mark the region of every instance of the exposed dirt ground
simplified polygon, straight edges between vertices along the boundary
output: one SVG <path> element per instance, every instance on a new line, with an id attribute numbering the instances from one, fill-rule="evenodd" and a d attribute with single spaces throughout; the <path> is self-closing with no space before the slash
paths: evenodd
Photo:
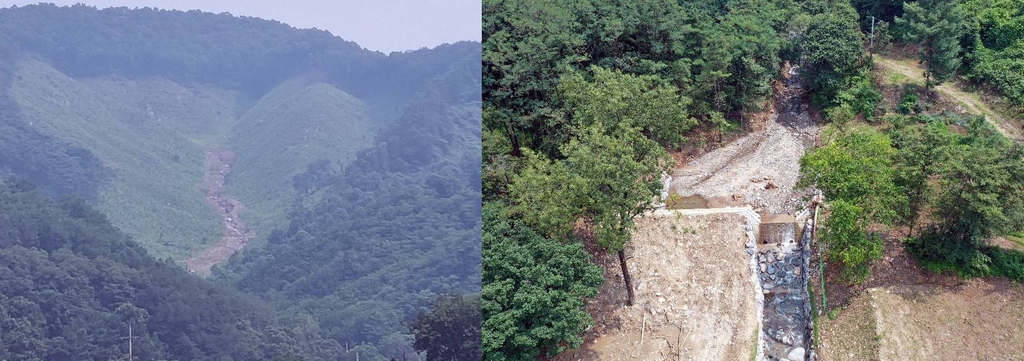
<path id="1" fill-rule="evenodd" d="M 918 286 L 895 286 L 870 290 L 869 295 L 873 298 L 880 348 L 880 360 L 1024 360 L 1024 295 L 1004 280 L 992 280 L 975 279 L 953 288 L 932 285 Z"/>
<path id="2" fill-rule="evenodd" d="M 555 360 L 749 360 L 755 351 L 759 320 L 757 312 L 761 305 L 756 302 L 751 257 L 746 251 L 745 217 L 737 214 L 718 214 L 698 216 L 678 216 L 670 212 L 662 212 L 642 218 L 627 251 L 628 263 L 636 290 L 636 306 L 624 307 L 626 295 L 617 257 L 613 254 L 598 253 L 596 261 L 604 266 L 606 282 L 602 287 L 599 296 L 588 303 L 588 310 L 595 316 L 596 326 L 588 334 L 582 348 L 559 355 Z"/>
<path id="3" fill-rule="evenodd" d="M 787 67 L 785 83 L 773 107 L 763 130 L 753 132 L 720 148 L 684 163 L 674 171 L 671 191 L 685 197 L 697 195 L 707 198 L 709 207 L 733 206 L 748 204 L 765 213 L 784 214 L 794 214 L 803 203 L 806 193 L 792 190 L 799 177 L 799 160 L 805 150 L 814 145 L 819 135 L 819 128 L 809 114 L 797 69 Z"/>
<path id="4" fill-rule="evenodd" d="M 870 297 L 866 293 L 853 300 L 847 307 L 837 314 L 834 320 L 830 319 L 824 315 L 818 319 L 820 336 L 816 351 L 819 360 L 879 360 L 878 340 L 876 336 L 876 326 L 874 314 L 874 308 Z"/>
<path id="5" fill-rule="evenodd" d="M 1006 249 L 1015 250 L 1019 251 L 1024 252 L 1024 243 L 1022 243 L 1002 237 L 996 237 L 991 241 L 991 245 Z"/>
<path id="6" fill-rule="evenodd" d="M 185 262 L 186 269 L 194 273 L 206 274 L 216 264 L 229 258 L 236 252 L 243 248 L 254 236 L 239 216 L 244 209 L 244 205 L 239 201 L 225 194 L 225 179 L 230 169 L 230 163 L 234 159 L 234 155 L 230 150 L 222 149 L 205 150 L 204 178 L 200 186 L 207 202 L 213 207 L 222 218 L 225 230 L 224 235 L 220 241 L 203 250 Z"/>
<path id="7" fill-rule="evenodd" d="M 820 319 L 820 342 L 818 353 L 821 360 L 857 360 L 872 359 L 895 360 L 1024 360 L 1024 288 L 1001 278 L 960 279 L 952 275 L 939 275 L 921 269 L 917 261 L 905 251 L 901 242 L 892 237 L 886 241 L 883 259 L 872 267 L 872 275 L 862 284 L 850 286 L 840 281 L 838 268 L 831 264 L 826 268 L 828 309 L 839 309 L 836 320 L 829 320 L 825 314 Z"/>

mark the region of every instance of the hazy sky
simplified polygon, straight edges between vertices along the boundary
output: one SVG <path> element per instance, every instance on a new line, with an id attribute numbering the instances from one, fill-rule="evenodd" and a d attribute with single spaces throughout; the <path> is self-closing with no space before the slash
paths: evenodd
<path id="1" fill-rule="evenodd" d="M 49 0 L 44 2 L 66 5 L 82 3 L 102 8 L 114 6 L 141 7 L 186 10 L 197 9 L 215 13 L 228 12 L 235 15 L 242 15 L 277 20 L 299 28 L 316 28 L 326 30 L 347 40 L 356 42 L 365 48 L 385 52 L 411 50 L 464 40 L 481 41 L 481 0 L 247 0 Z M 0 7 L 20 6 L 37 3 L 41 1 L 0 0 Z"/>

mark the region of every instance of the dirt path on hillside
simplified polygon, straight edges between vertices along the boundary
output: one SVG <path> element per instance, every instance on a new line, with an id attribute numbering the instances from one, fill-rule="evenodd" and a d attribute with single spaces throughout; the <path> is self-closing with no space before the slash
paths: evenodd
<path id="1" fill-rule="evenodd" d="M 964 91 L 951 82 L 946 82 L 934 88 L 934 89 L 941 94 L 954 100 L 964 107 L 969 113 L 985 115 L 987 120 L 1005 137 L 1018 141 L 1024 140 L 1024 134 L 1021 129 L 1003 115 L 995 111 L 982 101 L 977 95 Z M 924 69 L 912 60 L 899 60 L 876 55 L 875 61 L 879 66 L 902 75 L 920 84 L 924 84 Z"/>
<path id="2" fill-rule="evenodd" d="M 184 263 L 189 272 L 204 274 L 209 273 L 212 266 L 227 259 L 246 245 L 254 236 L 241 219 L 239 213 L 246 208 L 240 201 L 229 196 L 225 192 L 225 179 L 230 169 L 230 164 L 234 158 L 234 154 L 228 149 L 206 149 L 205 153 L 204 168 L 204 176 L 200 185 L 207 203 L 211 205 L 221 217 L 224 228 L 224 235 L 219 242 L 203 250 Z"/>
<path id="3" fill-rule="evenodd" d="M 805 192 L 793 190 L 799 176 L 799 161 L 805 150 L 813 146 L 819 136 L 819 128 L 810 116 L 799 69 L 791 67 L 786 69 L 785 86 L 777 96 L 768 121 L 763 130 L 753 132 L 727 145 L 684 163 L 673 173 L 671 191 L 684 197 L 697 195 L 707 199 L 709 207 L 751 205 L 760 211 L 776 214 L 794 214 L 804 203 Z"/>

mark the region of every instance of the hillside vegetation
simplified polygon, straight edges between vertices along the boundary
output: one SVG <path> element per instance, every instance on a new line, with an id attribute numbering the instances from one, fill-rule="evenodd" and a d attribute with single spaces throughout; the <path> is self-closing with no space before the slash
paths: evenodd
<path id="1" fill-rule="evenodd" d="M 152 359 L 207 360 L 387 360 L 479 359 L 480 251 L 480 43 L 463 42 L 391 55 L 370 52 L 321 30 L 299 30 L 277 22 L 207 13 L 117 8 L 99 10 L 86 6 L 59 7 L 45 4 L 0 10 L 0 175 L 18 177 L 9 184 L 37 184 L 39 202 L 68 202 L 97 209 L 80 226 L 104 228 L 126 243 L 159 268 L 140 270 L 138 279 L 103 281 L 102 277 L 121 277 L 122 270 L 105 268 L 85 287 L 67 295 L 68 302 L 93 302 L 89 313 L 53 313 L 53 291 L 22 293 L 22 288 L 48 285 L 47 275 L 22 266 L 0 271 L 0 283 L 10 279 L 21 288 L 0 288 L 1 308 L 10 318 L 0 320 L 0 342 L 13 342 L 8 359 L 38 358 L 107 360 L 124 358 L 123 313 L 139 333 L 136 356 Z M 16 238 L 62 229 L 64 222 L 36 216 L 31 207 L 9 209 L 17 218 L 0 212 L 0 226 L 15 227 L 5 235 Z M 201 251 L 230 250 L 213 254 L 224 261 L 236 248 L 221 248 L 222 240 L 245 243 L 253 232 L 257 238 L 203 281 L 175 265 Z M 116 248 L 92 253 L 82 267 L 130 261 L 136 257 Z M 24 257 L 24 253 L 58 250 L 27 243 L 22 249 L 0 250 L 3 257 Z M 66 237 L 66 243 L 90 245 L 103 239 L 87 232 Z M 89 287 L 128 294 L 95 303 Z M 29 330 L 13 339 L 6 337 L 13 328 Z M 164 299 L 138 298 L 153 291 Z"/>
<path id="2" fill-rule="evenodd" d="M 202 179 L 204 149 L 229 149 L 237 156 L 227 177 L 227 191 L 247 206 L 243 214 L 258 240 L 264 239 L 275 226 L 283 226 L 296 193 L 292 189 L 293 178 L 319 159 L 341 167 L 353 159 L 356 152 L 370 146 L 378 130 L 394 122 L 405 103 L 426 80 L 446 70 L 449 55 L 465 53 L 467 48 L 458 44 L 389 57 L 365 50 L 322 31 L 298 30 L 276 22 L 196 12 L 113 9 L 98 10 L 84 6 L 65 8 L 43 5 L 0 10 L 3 38 L 0 91 L 5 99 L 6 157 L 0 161 L 0 174 L 17 174 L 38 183 L 43 191 L 53 195 L 74 194 L 90 200 L 118 226 L 159 256 L 183 259 L 220 239 L 224 229 L 198 189 Z M 243 41 L 224 41 L 216 39 L 247 39 Z"/>
<path id="3" fill-rule="evenodd" d="M 104 216 L 81 201 L 66 199 L 51 201 L 26 182 L 0 182 L 0 311 L 0 360 L 54 359 L 100 360 L 121 359 L 128 357 L 128 326 L 132 325 L 133 356 L 143 359 L 222 360 L 283 359 L 300 355 L 312 358 L 333 357 L 345 353 L 340 345 L 323 339 L 300 318 L 279 323 L 268 304 L 234 290 L 197 279 L 175 264 L 154 259 L 138 244 L 109 224 Z"/>

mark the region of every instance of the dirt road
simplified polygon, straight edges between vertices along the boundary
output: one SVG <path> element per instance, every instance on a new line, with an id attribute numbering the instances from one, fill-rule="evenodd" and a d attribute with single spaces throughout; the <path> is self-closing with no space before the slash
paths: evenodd
<path id="1" fill-rule="evenodd" d="M 200 185 L 206 200 L 217 212 L 221 216 L 224 227 L 224 235 L 219 242 L 203 250 L 185 262 L 186 269 L 194 273 L 204 274 L 209 273 L 213 265 L 228 259 L 236 252 L 241 249 L 252 239 L 253 235 L 239 216 L 244 207 L 241 202 L 225 194 L 225 179 L 230 170 L 230 164 L 234 158 L 234 154 L 228 149 L 207 149 L 205 153 L 204 176 Z"/>
<path id="2" fill-rule="evenodd" d="M 994 110 L 986 104 L 975 94 L 964 91 L 951 82 L 946 82 L 933 88 L 942 95 L 954 100 L 971 113 L 984 115 L 989 122 L 1001 133 L 1008 138 L 1018 141 L 1024 140 L 1024 135 L 1019 127 L 1014 125 L 1008 118 Z M 899 74 L 919 84 L 924 84 L 923 68 L 913 60 L 902 60 L 876 55 L 875 63 L 885 69 Z"/>

